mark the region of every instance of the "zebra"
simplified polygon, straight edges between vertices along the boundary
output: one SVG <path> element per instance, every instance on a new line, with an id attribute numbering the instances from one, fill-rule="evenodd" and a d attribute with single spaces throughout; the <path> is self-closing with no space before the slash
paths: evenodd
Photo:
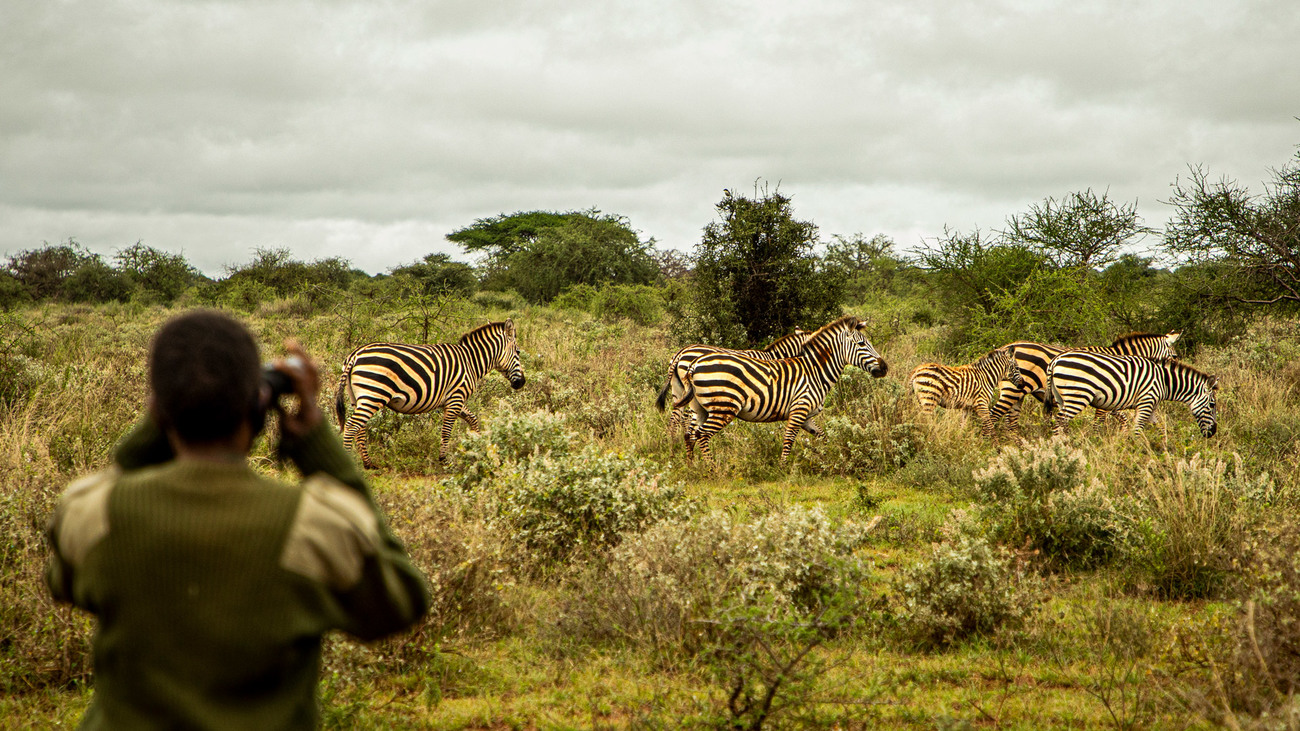
<path id="1" fill-rule="evenodd" d="M 801 427 L 819 436 L 821 429 L 808 422 L 822 410 L 825 397 L 847 365 L 855 365 L 877 378 L 885 376 L 889 367 L 865 336 L 865 323 L 853 316 L 844 316 L 812 333 L 797 356 L 770 362 L 735 353 L 714 353 L 700 357 L 688 368 L 685 379 L 686 391 L 673 407 L 680 408 L 689 404 L 695 413 L 698 426 L 687 433 L 687 450 L 692 454 L 697 443 L 704 458 L 712 461 L 710 442 L 715 434 L 736 418 L 752 422 L 785 421 L 781 460 L 786 461 Z"/>
<path id="2" fill-rule="evenodd" d="M 808 333 L 800 328 L 779 338 L 761 350 L 736 350 L 700 344 L 689 345 L 682 348 L 670 359 L 669 375 L 656 400 L 656 406 L 662 412 L 666 407 L 668 394 L 672 392 L 674 404 L 685 392 L 684 380 L 688 368 L 699 358 L 705 355 L 723 352 L 737 353 L 761 360 L 774 360 L 796 356 L 808 338 Z M 685 408 L 674 407 L 671 411 L 668 426 L 668 433 L 670 440 L 681 426 L 684 435 L 695 427 Z"/>
<path id="3" fill-rule="evenodd" d="M 923 414 L 932 415 L 936 407 L 965 409 L 974 411 L 980 422 L 982 435 L 997 441 L 995 410 L 999 403 L 1002 390 L 1000 384 L 1004 381 L 1010 382 L 1016 389 L 1023 388 L 1024 383 L 1016 360 L 1008 345 L 991 351 L 970 365 L 948 366 L 937 363 L 923 363 L 914 369 L 909 378 L 909 383 L 920 404 Z"/>
<path id="4" fill-rule="evenodd" d="M 1156 360 L 1178 359 L 1174 344 L 1181 334 L 1178 330 L 1166 334 L 1134 332 L 1116 338 L 1110 346 L 1065 348 L 1026 341 L 1019 341 L 1003 346 L 1012 352 L 1025 384 L 1019 388 L 1009 388 L 1003 383 L 1001 395 L 992 413 L 995 423 L 1005 414 L 1010 431 L 1017 434 L 1019 430 L 1019 417 L 1025 395 L 1030 393 L 1041 402 L 1046 400 L 1047 367 L 1055 357 L 1069 351 L 1092 352 L 1110 355 L 1135 356 Z M 1098 410 L 1096 426 L 1100 428 L 1105 422 L 1108 411 Z M 1123 425 L 1126 420 L 1123 414 L 1117 412 L 1115 416 Z"/>
<path id="5" fill-rule="evenodd" d="M 480 420 L 464 406 L 489 370 L 502 372 L 516 391 L 526 384 L 519 353 L 516 326 L 511 318 L 501 322 L 493 322 L 466 333 L 454 344 L 421 345 L 397 343 L 372 343 L 357 348 L 346 359 L 335 397 L 336 412 L 345 445 L 358 453 L 365 468 L 373 467 L 368 455 L 365 425 L 384 406 L 403 414 L 419 414 L 440 408 L 444 409 L 441 426 L 439 460 L 445 461 L 454 424 L 457 418 L 463 419 L 471 430 L 480 431 Z M 345 423 L 345 394 L 351 397 L 355 407 Z"/>
<path id="6" fill-rule="evenodd" d="M 1218 378 L 1202 372 L 1189 365 L 1173 360 L 1157 361 L 1140 357 L 1110 355 L 1090 352 L 1072 351 L 1056 356 L 1048 366 L 1048 396 L 1044 403 L 1044 412 L 1054 413 L 1053 435 L 1063 434 L 1068 422 L 1088 404 L 1100 410 L 1137 409 L 1131 433 L 1137 435 L 1150 420 L 1157 404 L 1161 400 L 1180 401 L 1188 404 L 1204 437 L 1213 437 L 1217 430 L 1216 395 L 1219 385 Z"/>

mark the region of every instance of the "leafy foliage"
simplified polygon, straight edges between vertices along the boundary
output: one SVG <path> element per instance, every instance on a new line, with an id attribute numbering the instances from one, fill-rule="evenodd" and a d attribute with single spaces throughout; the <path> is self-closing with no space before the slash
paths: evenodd
<path id="1" fill-rule="evenodd" d="M 948 646 L 974 636 L 991 634 L 1004 627 L 1013 628 L 1023 623 L 1032 613 L 1037 603 L 1034 593 L 1035 583 L 1015 566 L 1009 554 L 976 537 L 960 534 L 954 544 L 936 546 L 930 558 L 903 571 L 895 586 L 901 598 L 900 625 L 906 635 L 921 647 L 932 648 Z"/>
<path id="2" fill-rule="evenodd" d="M 1171 203 L 1178 211 L 1166 230 L 1165 244 L 1171 251 L 1196 264 L 1221 263 L 1223 277 L 1207 282 L 1200 294 L 1211 303 L 1227 300 L 1250 304 L 1300 303 L 1300 196 L 1300 152 L 1289 164 L 1276 172 L 1263 195 L 1255 195 L 1235 181 L 1224 179 L 1212 182 L 1204 168 L 1193 168 L 1188 179 L 1176 182 Z"/>
<path id="3" fill-rule="evenodd" d="M 1083 568 L 1104 564 L 1124 548 L 1128 521 L 1111 502 L 1103 484 L 1089 480 L 1085 469 L 1087 461 L 1082 452 L 1058 438 L 1037 445 L 1004 449 L 974 476 L 978 495 L 986 504 L 982 513 L 993 537 L 1005 544 L 1036 549 L 1048 566 Z"/>
<path id="4" fill-rule="evenodd" d="M 159 301 L 166 303 L 172 302 L 187 289 L 202 279 L 201 275 L 188 263 L 182 254 L 170 254 L 139 242 L 118 252 L 114 257 L 118 270 L 128 276 L 135 285 Z"/>
<path id="5" fill-rule="evenodd" d="M 557 213 L 538 211 L 480 219 L 470 226 L 447 234 L 448 240 L 460 244 L 468 253 L 485 253 L 485 287 L 492 289 L 514 289 L 531 302 L 547 303 L 568 287 L 581 284 L 649 284 L 657 278 L 659 270 L 653 255 L 653 240 L 641 241 L 625 217 L 592 211 Z"/>
<path id="6" fill-rule="evenodd" d="M 833 270 L 823 266 L 814 251 L 819 236 L 815 224 L 794 218 L 790 197 L 766 189 L 750 198 L 727 192 L 717 206 L 719 220 L 709 223 L 696 250 L 691 298 L 685 311 L 678 311 L 679 330 L 693 339 L 729 347 L 755 347 L 801 326 L 812 331 L 840 314 L 842 282 Z"/>
<path id="7" fill-rule="evenodd" d="M 472 267 L 466 263 L 452 261 L 449 255 L 444 253 L 430 253 L 417 262 L 393 268 L 390 273 L 397 278 L 407 278 L 412 281 L 415 289 L 425 295 L 435 295 L 445 293 L 455 293 L 467 296 L 474 293 L 477 287 L 477 277 Z"/>

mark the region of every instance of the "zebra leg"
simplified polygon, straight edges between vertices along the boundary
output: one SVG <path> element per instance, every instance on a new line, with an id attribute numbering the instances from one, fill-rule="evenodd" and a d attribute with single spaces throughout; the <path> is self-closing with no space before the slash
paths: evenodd
<path id="1" fill-rule="evenodd" d="M 781 458 L 782 463 L 787 461 L 795 440 L 799 432 L 810 418 L 810 410 L 807 406 L 799 405 L 791 409 L 783 435 Z"/>
<path id="2" fill-rule="evenodd" d="M 1142 429 L 1152 420 L 1157 403 L 1157 399 L 1150 399 L 1139 402 L 1136 408 L 1136 412 L 1132 429 L 1132 434 L 1135 436 L 1141 433 Z"/>
<path id="3" fill-rule="evenodd" d="M 986 438 L 990 438 L 995 446 L 998 444 L 996 422 L 991 411 L 986 403 L 976 404 L 975 413 L 980 423 L 982 437 Z"/>
<path id="4" fill-rule="evenodd" d="M 478 417 L 474 414 L 466 409 L 462 409 L 459 415 L 466 423 L 468 429 L 474 432 L 481 432 L 481 423 Z"/>
<path id="5" fill-rule="evenodd" d="M 1018 391 L 1013 394 L 1008 394 L 1006 399 L 1005 406 L 1007 425 L 1008 429 L 1012 434 L 1019 435 L 1019 419 L 1024 397 L 1024 392 Z"/>
<path id="6" fill-rule="evenodd" d="M 452 432 L 456 421 L 461 416 L 465 402 L 463 395 L 452 397 L 446 405 L 440 428 L 440 441 L 439 460 L 440 464 L 445 463 L 447 453 L 450 445 Z"/>
<path id="7" fill-rule="evenodd" d="M 694 431 L 694 440 L 698 445 L 702 458 L 709 462 L 713 461 L 710 444 L 712 437 L 733 420 L 736 414 L 731 411 L 719 411 L 710 413 L 701 426 Z"/>
<path id="8" fill-rule="evenodd" d="M 360 398 L 357 402 L 351 415 L 346 419 L 342 432 L 342 437 L 345 448 L 351 448 L 360 458 L 364 468 L 375 468 L 368 455 L 366 425 L 384 404 L 374 399 Z"/>
<path id="9" fill-rule="evenodd" d="M 1065 435 L 1068 424 L 1071 420 L 1081 412 L 1085 405 L 1082 401 L 1074 400 L 1069 400 L 1068 397 L 1062 397 L 1058 403 L 1053 417 L 1052 432 L 1053 436 L 1061 436 Z"/>
<path id="10" fill-rule="evenodd" d="M 825 433 L 822 427 L 812 421 L 812 417 L 811 416 L 803 422 L 801 428 L 816 437 L 825 437 Z"/>

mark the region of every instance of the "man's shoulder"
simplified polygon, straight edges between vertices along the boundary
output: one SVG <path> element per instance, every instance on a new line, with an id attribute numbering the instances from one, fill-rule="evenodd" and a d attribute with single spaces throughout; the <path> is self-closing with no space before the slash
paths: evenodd
<path id="1" fill-rule="evenodd" d="M 61 497 L 54 518 L 52 536 L 65 559 L 74 565 L 80 565 L 91 548 L 107 534 L 109 528 L 108 511 L 109 498 L 122 473 L 120 469 L 112 467 L 81 478 L 70 484 Z"/>
<path id="2" fill-rule="evenodd" d="M 377 552 L 382 539 L 379 519 L 370 503 L 355 489 L 323 473 L 318 473 L 305 479 L 301 486 L 301 495 L 281 557 L 281 567 L 337 589 L 346 589 L 360 581 L 364 560 Z"/>

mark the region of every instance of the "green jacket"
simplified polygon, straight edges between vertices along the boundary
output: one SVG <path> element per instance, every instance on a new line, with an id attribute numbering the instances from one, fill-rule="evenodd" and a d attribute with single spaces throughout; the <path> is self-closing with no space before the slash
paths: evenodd
<path id="1" fill-rule="evenodd" d="M 257 475 L 244 461 L 226 464 L 175 459 L 162 432 L 147 418 L 116 447 L 113 467 L 73 483 L 63 495 L 51 521 L 50 538 L 54 553 L 46 576 L 53 595 L 98 615 L 94 644 L 95 697 L 81 727 L 88 729 L 115 728 L 276 729 L 313 728 L 319 719 L 316 696 L 323 633 L 338 628 L 367 641 L 407 628 L 425 614 L 430 600 L 425 581 L 387 527 L 356 464 L 324 421 L 301 440 L 286 438 L 281 450 L 307 476 L 298 487 Z"/>

